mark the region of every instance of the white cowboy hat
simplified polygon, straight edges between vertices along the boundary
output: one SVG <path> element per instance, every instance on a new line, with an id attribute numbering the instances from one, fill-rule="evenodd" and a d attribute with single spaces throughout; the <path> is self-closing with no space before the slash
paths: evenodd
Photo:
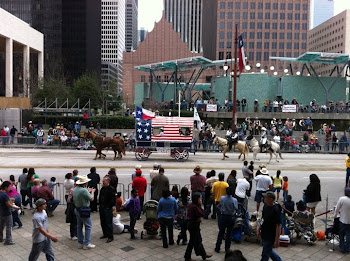
<path id="1" fill-rule="evenodd" d="M 79 179 L 76 183 L 77 184 L 84 184 L 92 180 L 90 179 L 85 175 L 83 176 L 77 176 L 78 180 Z"/>
<path id="2" fill-rule="evenodd" d="M 262 168 L 260 172 L 262 174 L 266 175 L 270 172 L 265 168 Z"/>
<path id="3" fill-rule="evenodd" d="M 266 131 L 266 128 L 264 127 L 261 128 L 262 131 Z"/>

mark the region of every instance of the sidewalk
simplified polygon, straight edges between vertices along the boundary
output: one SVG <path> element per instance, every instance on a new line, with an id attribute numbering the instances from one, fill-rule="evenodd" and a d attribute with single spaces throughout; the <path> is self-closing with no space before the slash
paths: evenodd
<path id="1" fill-rule="evenodd" d="M 92 260 L 96 261 L 101 260 L 116 260 L 120 261 L 153 260 L 157 261 L 164 260 L 184 260 L 183 256 L 185 252 L 186 246 L 179 246 L 175 245 L 171 246 L 167 249 L 163 249 L 161 240 L 154 238 L 147 238 L 131 241 L 129 233 L 124 233 L 120 235 L 115 235 L 115 240 L 108 244 L 104 240 L 98 239 L 102 234 L 100 226 L 99 217 L 99 213 L 92 213 L 93 220 L 92 243 L 96 245 L 96 249 L 88 250 L 77 249 L 77 242 L 69 239 L 69 224 L 65 223 L 64 206 L 59 206 L 54 213 L 54 217 L 49 218 L 49 229 L 52 234 L 58 236 L 59 242 L 53 244 L 55 256 L 55 260 Z M 344 255 L 338 251 L 338 247 L 333 253 L 328 250 L 332 247 L 325 245 L 325 241 L 316 242 L 315 246 L 309 246 L 305 240 L 301 239 L 295 244 L 288 247 L 280 247 L 276 251 L 284 261 L 305 260 L 320 260 L 324 261 L 339 260 L 350 260 L 350 255 Z M 31 249 L 32 220 L 31 222 L 32 211 L 25 210 L 25 215 L 20 217 L 23 223 L 23 229 L 14 228 L 12 234 L 15 245 L 11 246 L 0 245 L 0 260 L 4 261 L 27 260 Z M 202 222 L 201 226 L 201 230 L 204 246 L 207 252 L 214 253 L 213 257 L 207 260 L 224 260 L 224 243 L 220 254 L 215 253 L 214 250 L 218 229 L 216 220 L 209 219 Z M 262 248 L 253 238 L 248 242 L 243 241 L 240 245 L 232 242 L 231 249 L 240 249 L 249 261 L 260 260 Z M 137 221 L 136 228 L 139 232 L 136 236 L 140 237 L 140 233 L 143 229 L 144 215 L 141 220 Z M 320 230 L 324 230 L 324 223 L 317 219 L 315 231 Z M 122 216 L 122 223 L 128 224 L 128 216 L 127 212 L 121 212 Z M 176 241 L 179 230 L 174 230 L 174 236 Z M 197 260 L 201 260 L 201 258 L 195 256 L 194 251 L 191 257 Z M 43 252 L 38 260 L 46 260 Z M 253 202 L 249 201 L 249 205 L 253 206 Z"/>

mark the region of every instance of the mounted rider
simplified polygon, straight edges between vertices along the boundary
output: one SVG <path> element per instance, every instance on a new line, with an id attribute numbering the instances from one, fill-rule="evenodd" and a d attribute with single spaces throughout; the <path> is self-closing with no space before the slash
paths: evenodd
<path id="1" fill-rule="evenodd" d="M 227 141 L 228 139 L 228 149 L 231 150 L 233 145 L 235 145 L 238 141 L 238 132 L 236 131 L 233 133 L 231 129 L 231 128 L 227 131 L 226 136 Z"/>
<path id="2" fill-rule="evenodd" d="M 267 139 L 267 129 L 265 127 L 261 127 L 261 131 L 260 144 L 261 152 L 264 152 L 268 150 L 270 146 L 270 144 Z"/>

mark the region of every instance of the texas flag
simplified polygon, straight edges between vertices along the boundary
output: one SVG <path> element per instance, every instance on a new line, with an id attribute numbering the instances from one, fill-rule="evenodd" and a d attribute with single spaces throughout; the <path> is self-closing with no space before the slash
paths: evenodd
<path id="1" fill-rule="evenodd" d="M 146 109 L 136 106 L 136 117 L 137 119 L 148 120 L 154 118 L 155 118 L 155 113 Z"/>
<path id="2" fill-rule="evenodd" d="M 239 70 L 241 74 L 246 65 L 246 61 L 244 49 L 244 45 L 242 35 L 240 35 L 238 39 L 239 56 Z"/>

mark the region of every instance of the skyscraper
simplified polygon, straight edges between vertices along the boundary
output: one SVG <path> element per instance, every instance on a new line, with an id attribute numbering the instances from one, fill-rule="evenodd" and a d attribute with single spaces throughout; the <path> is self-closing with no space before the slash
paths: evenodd
<path id="1" fill-rule="evenodd" d="M 164 6 L 165 16 L 168 21 L 172 23 L 173 29 L 181 35 L 181 39 L 188 44 L 190 50 L 198 53 L 203 51 L 202 44 L 202 20 L 203 4 L 203 0 L 164 0 Z"/>
<path id="2" fill-rule="evenodd" d="M 310 26 L 309 28 L 310 30 L 329 19 L 334 16 L 334 0 L 310 0 Z"/>
<path id="3" fill-rule="evenodd" d="M 146 37 L 148 32 L 147 29 L 146 29 L 142 27 L 139 31 L 138 29 L 138 42 L 142 42 L 144 41 Z"/>
<path id="4" fill-rule="evenodd" d="M 138 1 L 136 0 L 126 0 L 125 3 L 125 50 L 128 52 L 132 51 L 137 49 L 138 43 Z"/>
<path id="5" fill-rule="evenodd" d="M 116 66 L 117 72 L 117 90 L 119 94 L 122 90 L 123 80 L 122 81 L 123 69 L 123 52 L 125 48 L 125 0 L 101 0 L 101 29 L 102 27 L 101 36 L 101 55 L 100 60 L 110 62 Z"/>

